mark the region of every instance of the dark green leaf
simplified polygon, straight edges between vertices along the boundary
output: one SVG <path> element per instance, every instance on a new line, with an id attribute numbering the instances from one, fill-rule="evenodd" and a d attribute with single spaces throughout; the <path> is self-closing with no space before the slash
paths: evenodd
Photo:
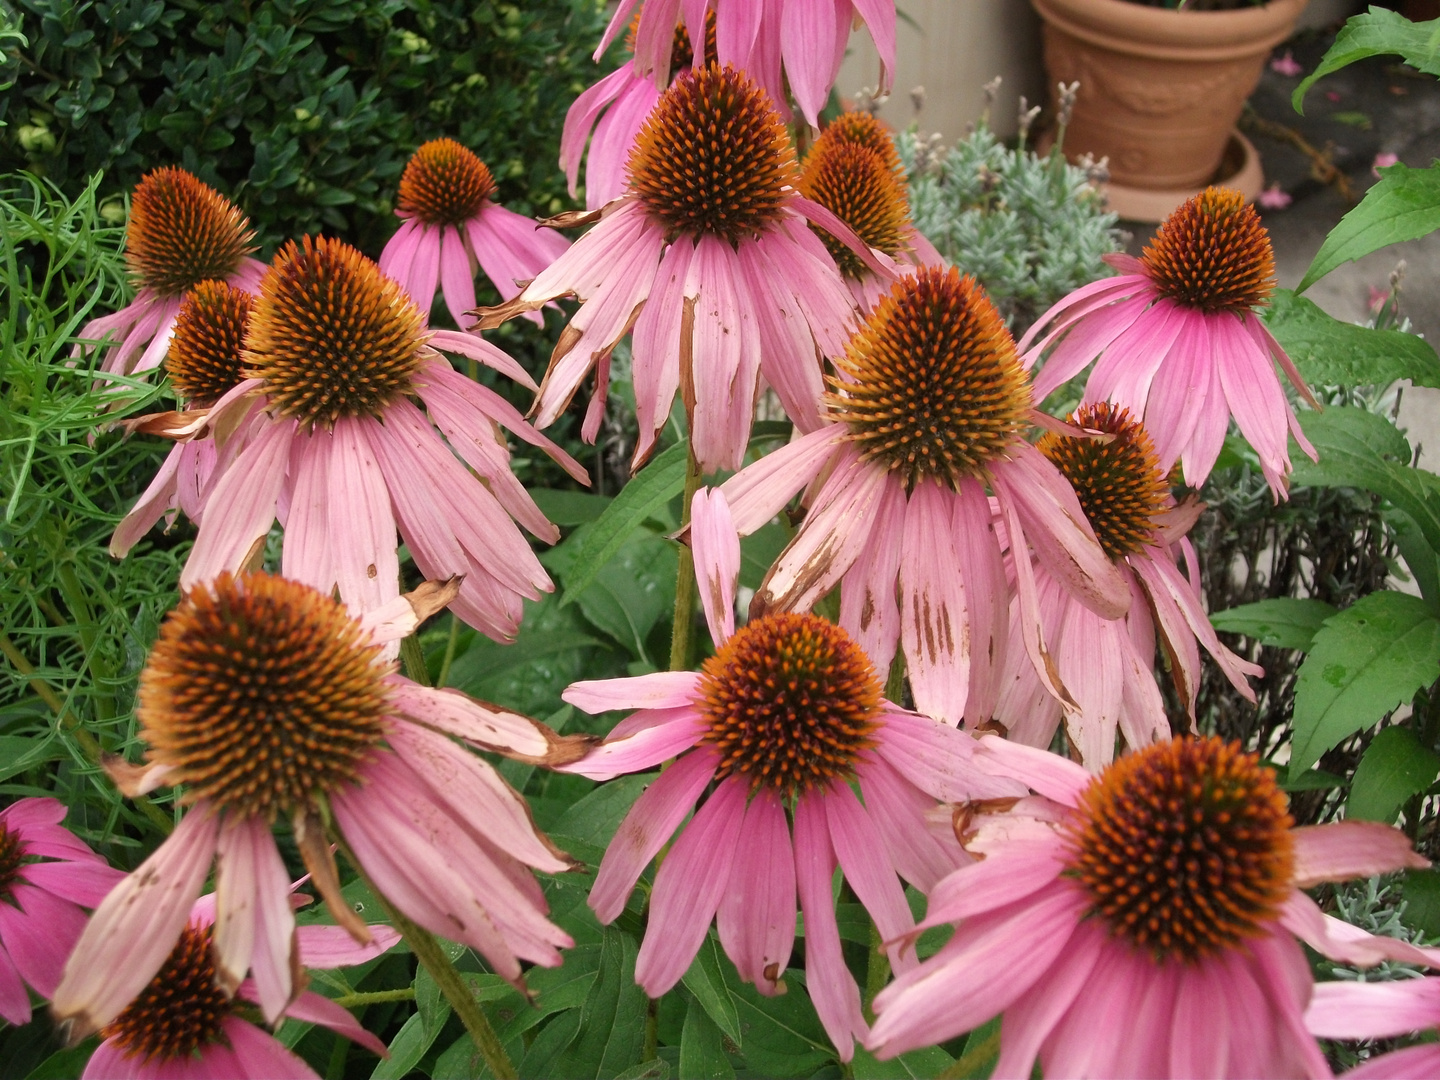
<path id="1" fill-rule="evenodd" d="M 658 621 L 673 610 L 678 566 L 678 551 L 676 543 L 642 530 L 628 538 L 616 554 L 598 573 L 591 584 L 578 598 L 579 605 L 585 617 L 612 637 L 636 658 L 649 662 L 644 642 Z"/>
<path id="2" fill-rule="evenodd" d="M 613 500 L 609 497 L 577 491 L 546 489 L 530 489 L 529 493 L 546 517 L 556 525 L 568 527 L 581 525 L 598 519 Z"/>
<path id="3" fill-rule="evenodd" d="M 1422 72 L 1440 76 L 1440 53 L 1436 47 L 1436 33 L 1440 20 L 1418 23 L 1408 20 L 1395 11 L 1372 6 L 1368 12 L 1350 18 L 1342 29 L 1314 72 L 1305 78 L 1292 94 L 1292 106 L 1303 114 L 1303 99 L 1309 88 L 1319 79 L 1359 60 L 1378 55 L 1397 54 Z"/>
<path id="4" fill-rule="evenodd" d="M 705 1006 L 692 999 L 688 1006 L 681 1039 L 678 1071 L 682 1080 L 731 1080 L 736 1074 L 725 1052 L 721 1032 L 709 1015 Z"/>
<path id="5" fill-rule="evenodd" d="M 0 780 L 5 780 L 36 765 L 65 757 L 67 752 L 61 740 L 48 736 L 36 737 L 0 736 Z"/>
<path id="6" fill-rule="evenodd" d="M 729 962 L 722 957 L 713 931 L 707 936 L 682 981 L 709 1015 L 713 1023 L 738 1047 L 743 1049 L 736 1005 L 726 986 L 723 966 Z"/>
<path id="7" fill-rule="evenodd" d="M 572 1009 L 558 1015 L 541 1030 L 529 1047 L 519 1070 L 521 1080 L 548 1080 L 561 1075 L 557 1070 L 557 1061 L 575 1041 L 580 1030 L 581 1014 L 580 1009 Z"/>
<path id="8" fill-rule="evenodd" d="M 1331 605 L 1312 599 L 1281 597 L 1244 605 L 1211 614 L 1210 620 L 1215 629 L 1251 636 L 1265 645 L 1289 649 L 1308 650 L 1315 633 L 1327 618 L 1335 614 L 1337 609 Z"/>
<path id="9" fill-rule="evenodd" d="M 1310 385 L 1385 385 L 1400 379 L 1408 379 L 1417 385 L 1440 388 L 1440 360 L 1431 344 L 1416 335 L 1393 330 L 1370 329 L 1333 318 L 1309 300 L 1287 289 L 1277 290 L 1266 313 L 1267 326 Z"/>
<path id="10" fill-rule="evenodd" d="M 671 1071 L 669 1062 L 662 1058 L 656 1058 L 638 1064 L 616 1075 L 613 1080 L 668 1080 Z"/>
<path id="11" fill-rule="evenodd" d="M 612 1077 L 638 1063 L 643 1048 L 648 1004 L 646 993 L 635 983 L 634 972 L 638 947 L 631 935 L 607 926 L 602 942 L 599 972 L 580 1011 L 579 1035 L 556 1063 L 555 1075 L 575 1078 Z"/>
<path id="12" fill-rule="evenodd" d="M 969 1033 L 964 1049 L 951 1074 L 964 1080 L 982 1080 L 990 1075 L 998 1059 L 1001 1019 L 997 1016 Z"/>
<path id="13" fill-rule="evenodd" d="M 1392 507 L 1386 515 L 1386 520 L 1389 525 L 1399 553 L 1422 595 L 1436 610 L 1440 612 L 1440 555 L 1427 542 L 1419 527 L 1410 516 Z"/>
<path id="14" fill-rule="evenodd" d="M 1355 732 L 1380 720 L 1385 714 L 1440 677 L 1440 624 L 1423 600 L 1393 590 L 1369 594 L 1328 620 L 1315 636 L 1310 653 L 1299 669 L 1296 685 L 1291 771 L 1308 768 L 1327 750 Z"/>
<path id="15" fill-rule="evenodd" d="M 742 586 L 756 590 L 789 541 L 791 533 L 779 521 L 771 521 L 741 541 L 741 566 L 738 581 Z"/>
<path id="16" fill-rule="evenodd" d="M 1405 904 L 1403 920 L 1410 927 L 1421 930 L 1430 937 L 1440 937 L 1440 870 L 1412 870 L 1405 873 L 1401 879 L 1401 889 Z"/>
<path id="17" fill-rule="evenodd" d="M 1440 228 L 1440 167 L 1413 169 L 1401 163 L 1381 170 L 1382 179 L 1367 191 L 1360 204 L 1349 211 L 1328 235 L 1296 290 L 1301 292 L 1337 267 L 1391 244 L 1422 237 Z"/>
<path id="18" fill-rule="evenodd" d="M 954 1063 L 954 1059 L 940 1047 L 930 1047 L 915 1051 L 884 1061 L 879 1060 L 862 1048 L 857 1046 L 852 1064 L 854 1080 L 928 1080 L 941 1074 Z"/>
<path id="19" fill-rule="evenodd" d="M 570 604 L 585 590 L 632 533 L 683 489 L 688 459 L 688 444 L 682 441 L 662 452 L 644 469 L 633 478 L 593 524 L 574 561 L 578 571 L 567 583 L 563 604 Z"/>
<path id="20" fill-rule="evenodd" d="M 726 983 L 737 1006 L 745 1061 L 755 1075 L 778 1078 L 808 1077 L 823 1065 L 836 1059 L 804 986 L 803 975 L 792 970 L 785 975 L 790 992 L 774 997 L 764 997 L 749 984 L 741 982 L 732 965 L 727 963 L 723 971 Z"/>
<path id="21" fill-rule="evenodd" d="M 429 1049 L 438 1035 L 438 1030 L 427 1032 L 421 1014 L 417 1013 L 410 1016 L 388 1046 L 390 1057 L 379 1061 L 371 1075 L 372 1080 L 400 1080 L 414 1068 Z"/>
<path id="22" fill-rule="evenodd" d="M 440 988 L 427 969 L 421 966 L 418 970 L 413 984 L 418 1015 L 427 1034 L 434 1038 L 443 1026 L 451 1011 L 451 1007 Z"/>
<path id="23" fill-rule="evenodd" d="M 1346 817 L 1394 823 L 1401 807 L 1407 799 L 1428 789 L 1440 774 L 1440 757 L 1422 744 L 1412 731 L 1403 727 L 1389 727 L 1376 734 L 1356 769 L 1346 807 Z"/>
<path id="24" fill-rule="evenodd" d="M 1288 764 L 1265 763 L 1275 772 L 1277 784 L 1285 791 L 1290 792 L 1321 790 L 1327 790 L 1347 785 L 1347 779 L 1319 769 L 1311 769 L 1298 772 L 1292 780 Z"/>
<path id="25" fill-rule="evenodd" d="M 96 1048 L 97 1040 L 93 1038 L 86 1040 L 79 1045 L 60 1050 L 48 1057 L 26 1075 L 25 1080 L 68 1080 L 82 1073 L 86 1064 Z"/>
<path id="26" fill-rule="evenodd" d="M 590 852 L 602 851 L 609 843 L 632 804 L 656 777 L 655 772 L 622 776 L 600 786 L 568 808 L 551 829 L 552 838 L 563 837 L 567 843 L 555 840 L 573 854 L 579 854 L 574 846 L 567 844 L 571 840 L 579 841 Z"/>
<path id="27" fill-rule="evenodd" d="M 502 1041 L 507 1041 L 524 1033 L 552 1014 L 582 1007 L 597 976 L 601 950 L 599 945 L 579 945 L 564 951 L 562 967 L 553 969 L 533 968 L 527 975 L 527 983 L 535 997 L 534 1006 L 520 1009 L 499 1033 Z"/>

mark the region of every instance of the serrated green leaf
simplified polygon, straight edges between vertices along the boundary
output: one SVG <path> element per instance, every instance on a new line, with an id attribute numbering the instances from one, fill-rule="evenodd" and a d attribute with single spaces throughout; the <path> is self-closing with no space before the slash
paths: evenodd
<path id="1" fill-rule="evenodd" d="M 953 1065 L 955 1059 L 939 1047 L 930 1047 L 910 1052 L 882 1062 L 861 1047 L 857 1047 L 852 1064 L 854 1080 L 927 1080 L 940 1075 Z"/>
<path id="2" fill-rule="evenodd" d="M 603 936 L 598 974 L 580 1010 L 579 1035 L 556 1062 L 555 1075 L 578 1078 L 613 1077 L 639 1063 L 644 1041 L 648 1002 L 645 992 L 635 983 L 634 972 L 638 947 L 633 937 L 613 927 L 606 927 Z"/>
<path id="3" fill-rule="evenodd" d="M 688 1005 L 681 1039 L 678 1071 L 683 1080 L 732 1080 L 735 1076 L 734 1068 L 725 1052 L 721 1030 L 711 1018 L 706 1007 L 693 998 Z"/>
<path id="4" fill-rule="evenodd" d="M 1300 83 L 1292 94 L 1292 106 L 1303 115 L 1303 99 L 1309 88 L 1319 79 L 1359 60 L 1378 55 L 1397 54 L 1422 72 L 1440 76 L 1440 51 L 1436 48 L 1437 35 L 1440 31 L 1440 20 L 1416 23 L 1406 19 L 1393 10 L 1373 7 L 1367 12 L 1349 19 L 1315 70 Z"/>
<path id="5" fill-rule="evenodd" d="M 1217 630 L 1248 635 L 1266 645 L 1289 649 L 1307 650 L 1316 632 L 1324 622 L 1338 610 L 1333 606 L 1314 599 L 1281 597 L 1244 605 L 1211 614 L 1210 621 Z"/>
<path id="6" fill-rule="evenodd" d="M 662 452 L 644 469 L 632 478 L 592 525 L 574 561 L 578 571 L 567 583 L 562 606 L 574 602 L 585 590 L 633 532 L 674 497 L 683 491 L 689 451 L 687 442 L 682 441 Z"/>
<path id="7" fill-rule="evenodd" d="M 1440 623 L 1421 599 L 1393 591 L 1381 591 L 1365 596 L 1327 621 L 1315 636 L 1310 652 L 1299 670 L 1296 682 L 1291 772 L 1308 768 L 1327 750 L 1355 732 L 1380 720 L 1385 714 L 1440 677 Z"/>
<path id="8" fill-rule="evenodd" d="M 1405 800 L 1428 789 L 1440 774 L 1440 757 L 1423 745 L 1410 729 L 1402 727 L 1389 727 L 1379 732 L 1371 742 L 1355 771 L 1345 817 L 1377 821 L 1393 824 Z"/>
<path id="9" fill-rule="evenodd" d="M 1440 360 L 1431 344 L 1416 335 L 1393 330 L 1370 329 L 1333 318 L 1308 299 L 1281 288 L 1275 292 L 1265 316 L 1266 325 L 1310 385 L 1384 385 L 1407 378 L 1417 385 L 1440 388 Z"/>
<path id="10" fill-rule="evenodd" d="M 428 1032 L 420 1015 L 416 1013 L 410 1016 L 388 1046 L 390 1056 L 377 1064 L 371 1075 L 371 1080 L 400 1080 L 410 1072 L 424 1056 L 438 1035 L 438 1030 Z"/>
<path id="11" fill-rule="evenodd" d="M 683 983 L 709 1015 L 711 1020 L 724 1035 L 743 1051 L 737 1008 L 725 984 L 724 965 L 729 961 L 723 960 L 713 931 L 708 933 L 690 967 L 683 977 Z"/>
<path id="12" fill-rule="evenodd" d="M 1401 879 L 1401 891 L 1405 905 L 1402 918 L 1405 924 L 1432 937 L 1440 937 L 1440 870 L 1412 870 L 1405 873 Z"/>
<path id="13" fill-rule="evenodd" d="M 1440 228 L 1440 167 L 1413 169 L 1401 163 L 1381 170 L 1381 180 L 1367 191 L 1361 202 L 1347 213 L 1328 235 L 1295 291 L 1301 292 L 1337 267 L 1392 244 L 1422 237 Z"/>

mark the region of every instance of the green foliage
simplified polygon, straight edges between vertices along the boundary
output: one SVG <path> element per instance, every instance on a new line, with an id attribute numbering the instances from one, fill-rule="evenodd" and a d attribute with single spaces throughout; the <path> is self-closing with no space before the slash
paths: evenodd
<path id="1" fill-rule="evenodd" d="M 1440 164 L 1424 169 L 1413 169 L 1401 163 L 1382 169 L 1380 181 L 1368 190 L 1359 205 L 1353 208 L 1328 235 L 1297 288 L 1300 293 L 1336 267 L 1394 243 L 1416 239 L 1440 228 Z"/>
<path id="2" fill-rule="evenodd" d="M 1440 755 L 1424 746 L 1412 731 L 1404 727 L 1391 727 L 1380 731 L 1371 742 L 1355 772 L 1346 806 L 1346 817 L 1393 823 L 1406 800 L 1426 791 L 1440 774 Z"/>
<path id="3" fill-rule="evenodd" d="M 1292 95 L 1292 104 L 1296 111 L 1302 113 L 1305 94 L 1316 81 L 1359 60 L 1379 55 L 1398 54 L 1408 63 L 1424 73 L 1440 76 L 1440 19 L 1422 23 L 1412 22 L 1393 10 L 1372 6 L 1367 13 L 1350 18 L 1316 69 L 1297 86 Z"/>
<path id="4" fill-rule="evenodd" d="M 912 213 L 916 227 L 962 272 L 975 275 L 1017 334 L 1029 326 L 1043 311 L 1073 289 L 1109 274 L 1100 256 L 1119 250 L 1116 215 L 1107 211 L 1089 172 L 1066 164 L 1059 151 L 1040 157 L 1024 147 L 1009 149 L 982 123 L 973 134 L 958 143 L 941 159 L 910 130 L 900 135 L 896 142 L 910 180 Z"/>
<path id="5" fill-rule="evenodd" d="M 1278 597 L 1240 606 L 1216 613 L 1211 618 L 1212 624 L 1219 630 L 1248 635 L 1265 645 L 1286 649 L 1309 650 L 1316 633 L 1327 619 L 1337 611 L 1334 607 L 1321 601 L 1307 598 Z"/>
<path id="6" fill-rule="evenodd" d="M 1404 378 L 1419 386 L 1440 387 L 1440 360 L 1431 344 L 1414 334 L 1395 330 L 1366 328 L 1332 318 L 1311 301 L 1283 288 L 1276 291 L 1265 314 L 1267 327 L 1294 362 L 1307 383 L 1314 385 L 1387 385 Z"/>
<path id="7" fill-rule="evenodd" d="M 564 112 L 577 93 L 604 73 L 588 56 L 608 17 L 600 0 L 536 0 L 526 4 L 453 0 L 326 0 L 322 3 L 173 0 L 18 0 L 18 28 L 30 45 L 2 41 L 7 60 L 0 77 L 15 84 L 0 94 L 0 161 L 46 175 L 73 197 L 97 171 L 107 172 L 102 196 L 124 194 L 148 168 L 179 163 L 232 197 L 249 213 L 267 250 L 286 238 L 319 231 L 338 232 L 374 256 L 393 229 L 392 200 L 405 160 L 422 141 L 441 136 L 455 137 L 485 159 L 500 185 L 500 199 L 521 212 L 554 213 L 566 205 L 562 178 L 555 163 Z"/>

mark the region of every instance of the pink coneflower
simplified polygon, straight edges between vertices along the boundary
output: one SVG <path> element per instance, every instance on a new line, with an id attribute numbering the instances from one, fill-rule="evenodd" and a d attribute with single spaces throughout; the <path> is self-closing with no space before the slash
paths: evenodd
<path id="1" fill-rule="evenodd" d="M 374 264 L 341 241 L 306 238 L 279 251 L 250 317 L 243 356 L 245 378 L 202 417 L 216 436 L 220 464 L 205 497 L 199 533 L 180 581 L 185 590 L 226 570 L 239 571 L 277 518 L 285 527 L 283 574 L 339 596 L 359 612 L 393 600 L 399 590 L 397 527 L 421 572 L 431 578 L 465 577 L 453 612 L 476 628 L 498 639 L 514 638 L 524 600 L 553 587 L 515 522 L 549 543 L 559 536 L 511 471 L 499 424 L 544 450 L 582 482 L 589 482 L 583 467 L 530 427 L 502 396 L 455 371 L 437 349 L 459 352 L 533 386 L 515 360 L 476 336 L 454 331 L 426 331 L 423 314 Z"/>
<path id="2" fill-rule="evenodd" d="M 632 806 L 604 857 L 588 901 L 602 924 L 617 918 L 642 872 L 713 782 L 714 786 L 656 871 L 646 933 L 637 958 L 636 980 L 652 998 L 664 994 L 684 975 L 716 916 L 722 946 L 742 977 L 765 995 L 780 993 L 794 938 L 797 892 L 805 926 L 806 983 L 822 1023 L 845 1061 L 865 1029 L 858 989 L 842 958 L 830 884 L 837 864 L 884 936 L 895 939 L 913 928 L 899 876 L 925 889 L 964 859 L 955 843 L 927 833 L 922 814 L 960 790 L 969 798 L 1015 795 L 1021 789 L 970 767 L 972 737 L 885 701 L 873 664 L 844 630 L 815 615 L 783 613 L 762 616 L 733 632 L 734 574 L 739 564 L 738 544 L 721 496 L 703 491 L 696 496 L 693 533 L 698 578 L 717 652 L 696 672 L 674 672 L 573 684 L 564 700 L 590 712 L 637 709 L 585 758 L 561 769 L 601 780 L 646 770 L 679 755 Z M 905 971 L 914 961 L 892 948 L 891 961 Z"/>
<path id="3" fill-rule="evenodd" d="M 1131 601 L 1125 580 L 1101 549 L 1067 480 L 1023 436 L 1033 418 L 1030 386 L 1001 317 L 973 279 L 952 269 L 923 268 L 893 286 L 840 356 L 825 401 L 828 423 L 744 469 L 722 485 L 742 535 L 766 524 L 797 491 L 818 480 L 803 523 L 758 590 L 750 611 L 806 610 L 841 583 L 840 621 L 883 671 L 902 645 L 917 710 L 953 723 L 988 721 L 997 699 L 1009 633 L 1010 588 L 985 488 L 993 490 L 1010 543 L 1023 552 L 1027 543 L 1076 599 L 1108 619 L 1123 616 Z M 1056 697 L 1066 696 L 1043 642 L 1035 582 L 1028 557 L 1014 560 L 1024 651 Z"/>
<path id="4" fill-rule="evenodd" d="M 1002 1013 L 1001 1052 L 993 1077 L 1027 1079 L 1038 1055 L 1045 1076 L 1329 1077 L 1325 1058 L 1302 1022 L 1314 979 L 1297 937 L 1325 955 L 1368 965 L 1386 957 L 1430 963 L 1440 954 L 1365 933 L 1328 917 L 1301 890 L 1318 884 L 1426 865 L 1397 829 L 1363 820 L 1294 829 L 1273 772 L 1223 740 L 1182 738 L 1145 747 L 1119 759 L 1097 777 L 1056 755 L 985 735 L 973 760 L 1029 784 L 1037 795 L 1006 806 L 960 808 L 954 826 L 964 847 L 984 860 L 954 872 L 931 891 L 924 927 L 956 922 L 956 934 L 935 956 L 903 974 L 876 998 L 877 1021 L 866 1044 L 883 1058 L 948 1039 Z"/>
<path id="5" fill-rule="evenodd" d="M 32 1017 L 27 985 L 46 998 L 54 992 L 66 961 L 87 919 L 82 909 L 96 906 L 123 876 L 61 825 L 67 808 L 56 799 L 33 797 L 18 800 L 0 812 L 0 1018 L 15 1026 L 28 1023 Z"/>
<path id="6" fill-rule="evenodd" d="M 1428 977 L 1375 983 L 1335 982 L 1317 984 L 1304 1018 L 1311 1033 L 1330 1039 L 1375 1039 L 1396 1037 L 1440 1028 L 1440 978 Z M 1431 1080 L 1440 1076 L 1440 1043 L 1429 1042 L 1373 1057 L 1343 1075 L 1349 1080 Z"/>
<path id="7" fill-rule="evenodd" d="M 567 112 L 561 139 L 560 164 L 566 173 L 571 197 L 576 196 L 582 156 L 586 162 L 585 192 L 587 209 L 596 210 L 623 194 L 626 186 L 625 164 L 647 117 L 659 101 L 660 91 L 653 80 L 637 73 L 632 58 L 580 94 Z M 693 56 L 691 39 L 682 22 L 674 29 L 670 68 L 677 72 L 692 67 Z M 716 60 L 715 21 L 713 10 L 706 19 L 705 51 L 702 66 Z M 638 15 L 627 38 L 628 51 L 634 52 L 634 29 Z"/>
<path id="8" fill-rule="evenodd" d="M 651 77 L 658 88 L 669 82 L 671 34 L 682 20 L 692 40 L 699 35 L 701 20 L 714 10 L 718 63 L 748 70 L 789 118 L 789 111 L 784 104 L 787 85 L 809 124 L 816 128 L 843 61 L 852 25 L 863 21 L 872 36 L 881 62 L 879 91 L 887 93 L 894 79 L 896 44 L 896 8 L 894 0 L 746 0 L 639 0 L 641 7 L 635 36 L 634 71 Z M 627 24 L 638 0 L 621 0 L 594 56 L 598 60 Z"/>
<path id="9" fill-rule="evenodd" d="M 438 281 L 448 309 L 457 326 L 468 328 L 475 320 L 469 313 L 476 305 L 474 275 L 477 262 L 506 302 L 520 293 L 518 282 L 527 282 L 569 248 L 568 240 L 551 231 L 540 230 L 534 221 L 492 202 L 495 185 L 490 170 L 474 153 L 453 139 L 443 138 L 424 143 L 410 159 L 400 180 L 397 215 L 405 221 L 386 245 L 378 261 L 381 271 L 401 283 L 424 313 L 431 314 Z M 543 316 L 533 311 L 531 319 L 543 326 Z"/>
<path id="10" fill-rule="evenodd" d="M 127 375 L 155 368 L 165 355 L 183 295 L 202 281 L 216 278 L 251 293 L 257 293 L 265 265 L 247 255 L 255 249 L 250 221 L 233 203 L 183 169 L 168 166 L 148 173 L 134 190 L 126 236 L 126 262 L 139 292 L 131 302 L 115 313 L 90 321 L 76 336 L 82 340 L 96 342 L 110 338 L 101 370 Z"/>
<path id="11" fill-rule="evenodd" d="M 225 933 L 214 929 L 216 901 L 213 895 L 198 899 L 176 944 L 154 977 L 101 1033 L 103 1040 L 88 1061 L 81 1080 L 178 1080 L 210 1078 L 269 1080 L 279 1077 L 314 1077 L 308 1065 L 268 1034 L 238 1014 L 242 1003 L 261 1005 L 254 980 L 241 981 L 231 997 L 222 984 L 215 963 L 215 939 Z M 370 944 L 356 944 L 340 927 L 296 926 L 294 936 L 300 966 L 330 968 L 360 964 L 385 952 L 400 939 L 389 926 L 369 925 Z M 286 1006 L 283 1015 L 301 1022 L 319 1023 L 382 1056 L 388 1056 L 384 1044 L 360 1025 L 347 1010 L 322 995 L 303 990 Z"/>
<path id="12" fill-rule="evenodd" d="M 852 229 L 863 244 L 896 260 L 900 267 L 944 266 L 944 259 L 911 222 L 906 176 L 888 131 L 879 120 L 867 112 L 845 112 L 825 128 L 806 156 L 798 186 L 801 193 L 829 210 Z M 891 278 L 878 276 L 843 243 L 813 225 L 831 253 L 862 310 L 869 312 L 890 288 Z"/>
<path id="13" fill-rule="evenodd" d="M 260 573 L 193 586 L 167 618 L 141 677 L 136 708 L 148 764 L 111 768 L 126 794 L 183 784 L 189 811 L 168 839 L 97 907 L 52 998 L 55 1015 L 81 1037 L 112 1022 L 155 976 L 179 940 L 212 862 L 217 865 L 215 963 L 219 982 L 230 992 L 252 971 L 261 1012 L 273 1023 L 297 994 L 290 885 L 271 829 L 277 819 L 287 820 L 313 882 L 336 920 L 363 944 L 371 934 L 342 898 L 326 826 L 332 824 L 359 870 L 396 908 L 425 929 L 476 949 L 499 975 L 521 986 L 521 960 L 554 967 L 571 939 L 544 918 L 547 906 L 527 867 L 558 873 L 573 865 L 535 829 L 523 801 L 488 764 L 454 740 L 539 764 L 557 765 L 583 754 L 587 738 L 564 738 L 519 715 L 479 704 L 457 692 L 423 687 L 400 676 L 380 657 L 383 644 L 404 636 L 454 594 L 453 586 L 427 586 L 357 620 L 338 602 L 308 586 Z"/>
<path id="14" fill-rule="evenodd" d="M 1155 457 L 1148 433 L 1122 410 L 1104 403 L 1080 408 L 1070 423 L 1110 438 L 1087 438 L 1048 432 L 1036 446 L 1069 481 L 1101 545 L 1129 586 L 1132 602 L 1124 619 L 1106 620 L 1072 598 L 1051 575 L 1043 559 L 1035 567 L 1044 637 L 1074 704 L 1064 704 L 1049 694 L 1019 652 L 1018 628 L 1012 623 L 1004 686 L 994 717 L 1007 728 L 1011 740 L 1048 749 L 1063 712 L 1068 736 L 1085 767 L 1096 773 L 1113 759 L 1117 729 L 1133 749 L 1170 737 L 1170 725 L 1153 675 L 1158 628 L 1178 695 L 1186 702 L 1193 725 L 1200 675 L 1199 644 L 1203 644 L 1238 691 L 1252 702 L 1256 698 L 1245 677 L 1263 674 L 1262 669 L 1233 654 L 1218 640 L 1200 602 L 1194 550 L 1185 535 L 1204 506 L 1193 501 L 1177 506 Z M 1182 555 L 1192 570 L 1189 581 L 1176 566 Z"/>
<path id="15" fill-rule="evenodd" d="M 1122 275 L 1080 287 L 1052 307 L 1024 336 L 1019 344 L 1028 366 L 1049 349 L 1050 354 L 1034 383 L 1041 400 L 1100 356 L 1084 390 L 1086 402 L 1109 400 L 1141 418 L 1154 440 L 1161 467 L 1167 471 L 1179 460 L 1188 486 L 1201 487 L 1218 457 L 1231 415 L 1259 457 L 1261 468 L 1276 499 L 1287 497 L 1290 465 L 1287 442 L 1290 433 L 1313 460 L 1316 453 L 1303 433 L 1273 370 L 1277 361 L 1304 400 L 1316 404 L 1296 367 L 1253 310 L 1266 303 L 1276 281 L 1269 237 L 1254 210 L 1237 191 L 1211 187 L 1186 202 L 1166 219 L 1139 260 L 1127 255 L 1104 256 Z"/>
<path id="16" fill-rule="evenodd" d="M 596 369 L 596 386 L 582 431 L 593 442 L 603 414 L 612 349 L 633 329 L 633 381 L 640 432 L 635 455 L 637 464 L 646 460 L 680 390 L 691 418 L 691 449 L 706 471 L 738 467 L 746 450 L 759 382 L 764 376 L 797 426 L 808 432 L 817 424 L 822 370 L 815 348 L 838 352 L 854 322 L 854 304 L 829 253 L 805 223 L 811 219 L 845 240 L 882 275 L 887 269 L 833 214 L 797 193 L 795 157 L 783 123 L 767 95 L 743 72 L 711 65 L 679 76 L 650 115 L 628 162 L 628 192 L 598 213 L 599 223 L 509 304 L 482 312 L 480 326 L 487 329 L 563 295 L 574 294 L 583 302 L 556 346 L 535 404 L 537 426 L 546 427 L 565 409 L 587 373 Z"/>

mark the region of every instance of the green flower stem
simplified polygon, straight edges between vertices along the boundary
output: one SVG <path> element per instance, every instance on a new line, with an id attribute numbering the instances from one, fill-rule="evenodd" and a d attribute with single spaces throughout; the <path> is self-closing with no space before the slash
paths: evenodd
<path id="1" fill-rule="evenodd" d="M 440 687 L 444 687 L 447 683 L 450 670 L 457 650 L 459 629 L 461 624 L 460 620 L 451 612 L 451 624 L 446 649 L 436 683 Z"/>
<path id="2" fill-rule="evenodd" d="M 411 680 L 423 686 L 430 686 L 431 682 L 424 654 L 417 634 L 412 634 L 402 640 L 400 653 L 405 673 Z"/>
<path id="3" fill-rule="evenodd" d="M 367 992 L 356 992 L 340 996 L 334 999 L 334 1003 L 345 1008 L 354 1008 L 372 1004 L 398 1001 L 415 1000 L 415 991 L 413 987 L 399 989 Z"/>
<path id="4" fill-rule="evenodd" d="M 696 582 L 692 549 L 689 545 L 680 545 L 669 669 L 673 671 L 687 670 L 689 666 L 691 628 L 696 597 Z M 701 483 L 702 473 L 692 447 L 689 451 L 683 498 L 681 525 L 682 531 L 690 521 L 690 509 L 693 498 Z"/>
<path id="5" fill-rule="evenodd" d="M 936 1080 L 969 1080 L 983 1071 L 988 1074 L 989 1067 L 998 1056 L 1000 1044 L 1000 1030 L 998 1027 L 973 1048 L 968 1045 L 962 1055 L 947 1068 L 938 1074 Z"/>
<path id="6" fill-rule="evenodd" d="M 882 936 L 872 920 L 870 931 L 870 943 L 867 970 L 866 988 L 864 1001 L 867 1021 L 874 1022 L 873 1001 L 875 997 L 885 986 L 891 973 L 889 958 L 884 948 Z"/>

